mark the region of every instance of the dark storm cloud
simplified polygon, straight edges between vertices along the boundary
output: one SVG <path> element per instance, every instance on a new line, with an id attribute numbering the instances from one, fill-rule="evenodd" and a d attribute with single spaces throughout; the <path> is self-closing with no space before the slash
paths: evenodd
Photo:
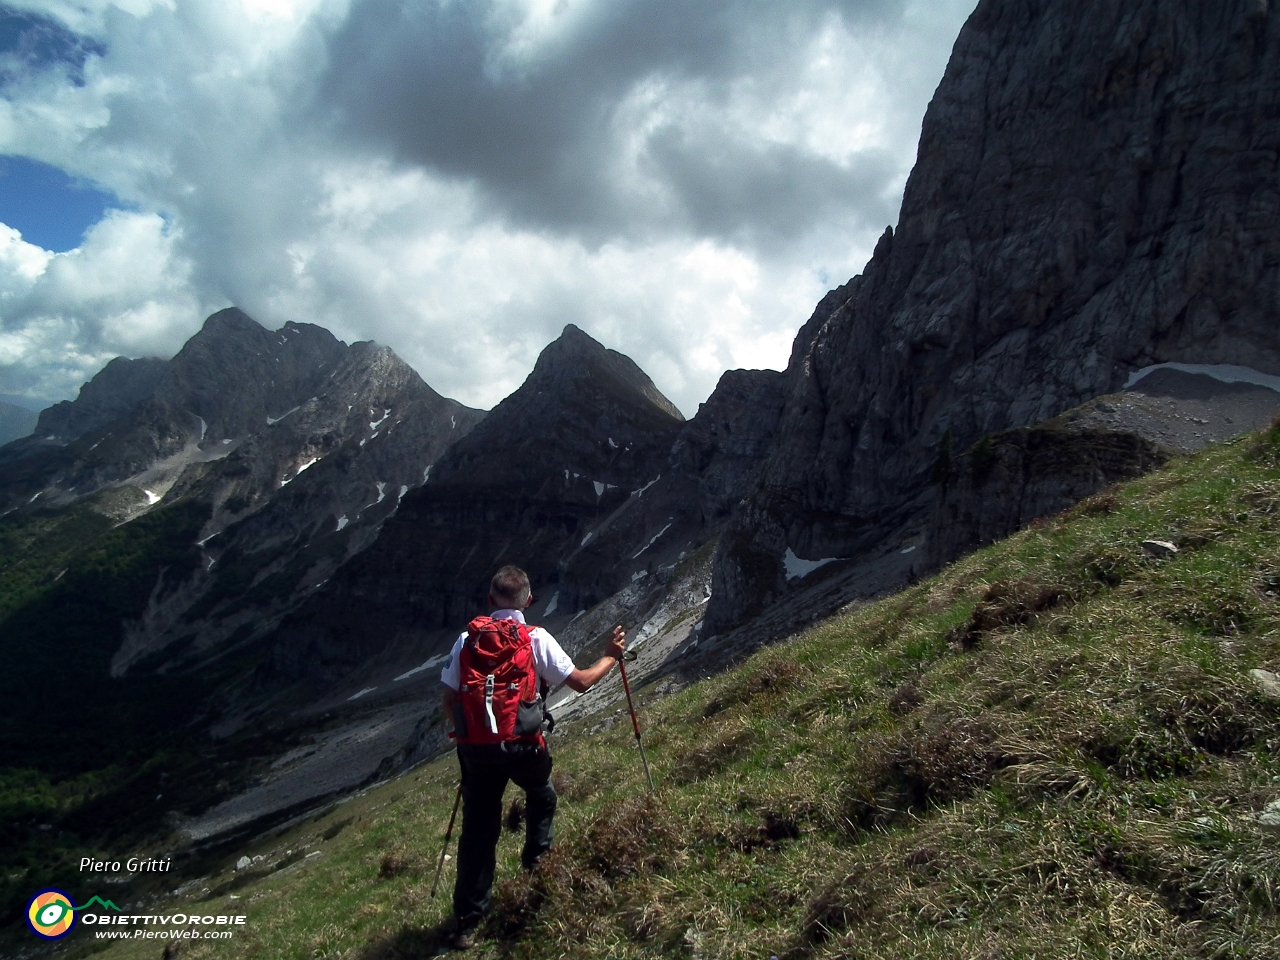
<path id="1" fill-rule="evenodd" d="M 769 247 L 774 242 L 802 234 L 820 217 L 826 223 L 844 216 L 876 224 L 892 221 L 896 197 L 887 194 L 885 186 L 897 172 L 896 160 L 884 150 L 862 151 L 851 163 L 842 165 L 787 144 L 753 144 L 724 131 L 668 129 L 656 133 L 650 140 L 648 159 L 681 199 L 684 217 L 694 232 L 725 237 L 746 246 Z"/>
<path id="2" fill-rule="evenodd" d="M 505 51 L 516 25 L 502 20 L 506 8 L 495 2 L 360 0 L 329 44 L 329 65 L 321 97 L 335 107 L 341 122 L 376 149 L 391 149 L 400 159 L 479 186 L 501 215 L 520 224 L 589 238 L 685 230 L 763 246 L 793 238 L 810 225 L 814 208 L 888 223 L 893 211 L 882 200 L 896 171 L 889 158 L 871 153 L 842 164 L 788 144 L 762 143 L 706 119 L 706 111 L 727 103 L 735 80 L 785 75 L 807 44 L 832 17 L 854 27 L 898 20 L 903 0 L 798 0 L 764 3 L 741 0 L 618 0 L 585 10 L 528 58 L 512 57 Z M 625 104 L 643 85 L 695 85 L 705 108 L 694 118 L 653 105 L 645 132 L 627 128 Z M 627 163 L 628 138 L 643 136 L 633 164 Z"/>

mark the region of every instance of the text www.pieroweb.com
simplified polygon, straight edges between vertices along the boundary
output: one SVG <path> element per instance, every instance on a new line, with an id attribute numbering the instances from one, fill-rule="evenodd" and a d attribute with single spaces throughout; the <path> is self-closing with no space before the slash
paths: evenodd
<path id="1" fill-rule="evenodd" d="M 210 940 L 231 939 L 235 933 L 235 926 L 243 925 L 247 918 L 243 916 L 204 916 L 179 914 L 170 916 L 146 915 L 92 918 L 88 916 L 84 918 L 87 925 L 94 925 L 95 919 L 101 927 L 94 931 L 96 939 Z M 216 929 L 203 929 L 211 925 Z"/>

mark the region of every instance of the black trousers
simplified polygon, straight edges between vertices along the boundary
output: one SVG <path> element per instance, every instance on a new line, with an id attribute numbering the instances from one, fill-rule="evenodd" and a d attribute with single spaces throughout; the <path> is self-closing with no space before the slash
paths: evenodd
<path id="1" fill-rule="evenodd" d="M 525 869 L 530 870 L 550 847 L 554 836 L 553 820 L 558 798 L 550 781 L 552 758 L 545 748 L 507 754 L 493 747 L 459 745 L 458 754 L 462 772 L 462 826 L 458 849 L 457 874 L 453 899 L 454 913 L 462 927 L 474 926 L 489 908 L 496 864 L 496 848 L 502 826 L 502 801 L 507 782 L 513 781 L 526 792 L 526 836 L 521 858 Z"/>

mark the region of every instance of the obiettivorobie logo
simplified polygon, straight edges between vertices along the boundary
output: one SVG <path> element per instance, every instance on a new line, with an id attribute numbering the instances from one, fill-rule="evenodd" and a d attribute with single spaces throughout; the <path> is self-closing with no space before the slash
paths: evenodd
<path id="1" fill-rule="evenodd" d="M 181 913 L 165 914 L 126 914 L 112 901 L 95 896 L 82 905 L 76 907 L 71 897 L 61 890 L 47 888 L 35 894 L 28 903 L 27 918 L 31 930 L 41 939 L 52 940 L 63 938 L 80 922 L 85 926 L 95 928 L 94 937 L 98 939 L 227 939 L 233 937 L 236 927 L 246 924 L 247 915 L 208 915 Z M 83 918 L 76 916 L 84 910 Z"/>
<path id="2" fill-rule="evenodd" d="M 86 903 L 78 907 L 74 905 L 70 897 L 62 891 L 50 888 L 40 891 L 33 896 L 28 905 L 27 915 L 28 923 L 35 934 L 46 939 L 58 939 L 68 934 L 75 927 L 76 913 L 97 904 L 103 908 L 119 912 L 120 908 L 110 901 L 94 896 Z"/>

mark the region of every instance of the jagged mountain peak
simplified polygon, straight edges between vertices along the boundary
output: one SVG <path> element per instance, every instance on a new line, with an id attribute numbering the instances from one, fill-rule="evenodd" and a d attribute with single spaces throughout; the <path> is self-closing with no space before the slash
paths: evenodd
<path id="1" fill-rule="evenodd" d="M 551 385 L 594 378 L 607 390 L 611 390 L 621 398 L 630 397 L 641 400 L 677 421 L 683 422 L 683 415 L 630 357 L 605 347 L 574 324 L 568 323 L 558 338 L 543 349 L 526 384 L 538 388 L 545 388 Z"/>
<path id="2" fill-rule="evenodd" d="M 238 307 L 232 306 L 215 312 L 207 318 L 202 326 L 202 332 L 210 332 L 239 329 L 253 330 L 260 329 L 261 325 Z"/>
<path id="3" fill-rule="evenodd" d="M 347 346 L 322 327 L 310 324 L 287 324 L 278 331 L 269 330 L 234 306 L 213 314 L 172 360 L 156 395 L 156 399 L 176 410 L 186 411 L 206 421 L 209 440 L 246 436 L 316 395 L 347 351 Z"/>
<path id="4" fill-rule="evenodd" d="M 570 323 L 560 337 L 544 348 L 526 382 L 491 411 L 484 421 L 441 460 L 432 477 L 441 482 L 457 475 L 472 483 L 521 471 L 532 478 L 564 471 L 619 485 L 656 474 L 685 418 L 630 358 L 607 348 Z M 492 462 L 492 469 L 477 470 L 478 464 Z"/>

